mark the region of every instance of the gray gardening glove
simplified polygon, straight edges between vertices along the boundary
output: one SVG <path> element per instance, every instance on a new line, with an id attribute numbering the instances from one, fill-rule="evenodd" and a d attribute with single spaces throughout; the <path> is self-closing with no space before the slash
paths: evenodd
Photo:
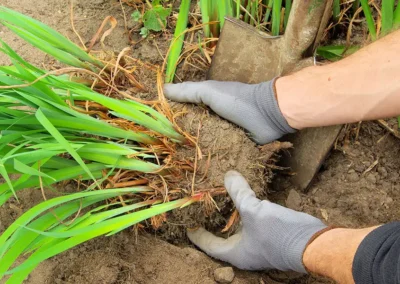
<path id="1" fill-rule="evenodd" d="M 166 84 L 164 88 L 166 97 L 177 102 L 203 103 L 208 106 L 215 112 L 222 117 L 244 128 L 249 132 L 252 139 L 259 144 L 265 144 L 277 139 L 286 134 L 296 132 L 288 124 L 280 110 L 276 98 L 274 88 L 274 80 L 259 84 L 245 84 L 237 82 L 223 82 L 215 81 L 193 82 L 186 82 L 178 84 Z"/>
<path id="2" fill-rule="evenodd" d="M 236 207 L 240 214 L 242 221 L 241 231 L 227 239 L 217 237 L 202 228 L 192 231 L 188 231 L 188 237 L 193 243 L 212 257 L 228 262 L 239 268 L 249 270 L 278 269 L 284 271 L 289 270 L 306 273 L 302 258 L 306 245 L 315 233 L 327 228 L 320 220 L 310 215 L 292 210 L 267 201 L 258 199 L 243 176 L 235 171 L 229 171 L 225 177 L 225 186 Z"/>

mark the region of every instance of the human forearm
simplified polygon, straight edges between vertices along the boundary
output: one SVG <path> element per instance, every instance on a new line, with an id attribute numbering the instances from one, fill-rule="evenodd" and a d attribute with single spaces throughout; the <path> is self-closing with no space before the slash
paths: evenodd
<path id="1" fill-rule="evenodd" d="M 356 53 L 338 62 L 329 65 L 309 67 L 291 75 L 279 78 L 276 83 L 276 88 L 279 106 L 290 126 L 297 129 L 355 122 L 363 120 L 370 120 L 395 116 L 400 114 L 400 57 L 398 53 L 400 49 L 400 31 L 397 31 L 362 49 Z"/>
<path id="2" fill-rule="evenodd" d="M 308 271 L 323 276 L 333 279 L 339 283 L 354 283 L 352 268 L 354 257 L 359 246 L 363 239 L 372 231 L 377 227 L 371 227 L 373 228 L 359 229 L 346 229 L 338 228 L 326 232 L 314 240 L 306 249 L 303 256 L 303 262 Z"/>

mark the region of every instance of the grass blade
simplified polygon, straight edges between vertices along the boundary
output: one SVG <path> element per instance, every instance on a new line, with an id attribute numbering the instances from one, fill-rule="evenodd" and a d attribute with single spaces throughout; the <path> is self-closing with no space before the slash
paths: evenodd
<path id="1" fill-rule="evenodd" d="M 8 23 L 21 28 L 27 33 L 29 33 L 34 36 L 43 40 L 54 47 L 60 50 L 64 51 L 73 55 L 81 60 L 89 62 L 98 66 L 103 67 L 102 63 L 92 57 L 72 42 L 62 35 L 53 29 L 46 25 L 30 17 L 24 15 L 13 10 L 7 8 L 3 6 L 0 6 L 0 22 L 4 24 L 4 23 Z M 45 47 L 42 46 L 38 46 L 34 45 L 40 49 Z"/>
<path id="2" fill-rule="evenodd" d="M 248 0 L 245 10 L 247 11 L 244 16 L 244 17 L 243 21 L 247 23 L 249 23 L 249 20 L 250 16 L 249 16 L 251 5 L 251 1 L 253 0 Z"/>
<path id="3" fill-rule="evenodd" d="M 19 230 L 23 227 L 28 225 L 34 219 L 49 209 L 57 206 L 74 200 L 78 200 L 82 198 L 94 196 L 103 196 L 105 199 L 121 195 L 128 193 L 143 192 L 147 192 L 152 190 L 146 187 L 145 187 L 132 187 L 134 188 L 112 189 L 85 192 L 72 194 L 51 199 L 43 202 L 30 209 L 16 220 L 13 224 L 9 226 L 6 230 L 0 237 L 0 259 L 15 240 L 13 234 Z"/>
<path id="4" fill-rule="evenodd" d="M 269 18 L 270 18 L 273 6 L 274 1 L 272 0 L 267 0 L 268 2 L 267 1 L 267 6 L 264 18 L 264 22 L 266 23 L 269 22 Z"/>
<path id="5" fill-rule="evenodd" d="M 100 196 L 101 197 L 90 198 L 86 198 L 82 200 L 70 202 L 53 209 L 52 212 L 49 212 L 39 218 L 35 220 L 30 224 L 30 228 L 37 230 L 45 230 L 50 227 L 54 224 L 62 221 L 74 214 L 79 210 L 87 207 L 93 204 L 104 200 L 104 197 Z M 13 263 L 29 246 L 34 240 L 39 238 L 42 236 L 34 231 L 21 228 L 14 235 L 16 240 L 14 244 L 1 259 L 0 266 L 0 279 Z"/>
<path id="6" fill-rule="evenodd" d="M 382 0 L 381 18 L 382 24 L 381 28 L 383 36 L 387 34 L 392 31 L 393 27 L 394 11 L 394 0 Z"/>
<path id="7" fill-rule="evenodd" d="M 292 0 L 286 0 L 285 3 L 285 9 L 284 24 L 284 28 L 286 29 L 288 22 L 292 6 Z M 340 11 L 340 6 L 339 8 L 339 13 Z"/>
<path id="8" fill-rule="evenodd" d="M 166 73 L 166 77 L 165 82 L 169 83 L 173 81 L 176 69 L 182 49 L 184 42 L 184 36 L 185 36 L 184 32 L 187 28 L 189 13 L 190 6 L 191 0 L 182 0 L 179 11 L 178 19 L 175 30 L 173 39 L 168 58 Z"/>
<path id="9" fill-rule="evenodd" d="M 41 50 L 57 59 L 57 60 L 66 64 L 80 68 L 90 69 L 90 67 L 80 60 L 69 53 L 58 49 L 50 45 L 45 41 L 35 36 L 16 26 L 11 25 L 7 23 L 2 24 L 12 31 L 23 39 L 31 44 L 36 47 L 40 48 Z"/>
<path id="10" fill-rule="evenodd" d="M 56 255 L 77 245 L 99 236 L 106 235 L 113 232 L 115 230 L 120 230 L 138 223 L 146 219 L 180 207 L 189 201 L 190 198 L 174 201 L 154 206 L 150 208 L 146 209 L 126 215 L 124 215 L 91 225 L 81 229 L 75 230 L 72 234 L 72 236 L 57 244 L 45 249 L 39 249 L 28 258 L 23 264 L 8 272 L 8 274 L 20 274 L 18 277 L 22 275 L 28 275 L 36 266 L 38 264 L 44 260 Z"/>
<path id="11" fill-rule="evenodd" d="M 336 23 L 337 22 L 338 22 L 341 10 L 340 5 L 340 0 L 334 0 L 333 3 L 333 17 Z"/>
<path id="12" fill-rule="evenodd" d="M 240 10 L 241 0 L 233 0 L 235 4 L 235 17 L 238 19 L 240 19 Z"/>
<path id="13" fill-rule="evenodd" d="M 30 175 L 31 176 L 35 176 L 46 177 L 55 181 L 55 179 L 40 171 L 23 163 L 16 159 L 14 159 L 14 167 L 17 171 L 21 173 Z"/>
<path id="14" fill-rule="evenodd" d="M 367 22 L 367 24 L 371 38 L 374 42 L 376 40 L 377 36 L 377 34 L 375 24 L 370 7 L 368 3 L 368 0 L 360 0 L 363 11 Z"/>
<path id="15" fill-rule="evenodd" d="M 394 12 L 393 24 L 393 28 L 396 29 L 400 27 L 400 5 L 398 4 Z"/>
<path id="16" fill-rule="evenodd" d="M 356 0 L 353 2 L 352 8 L 352 12 L 354 15 L 360 6 L 360 0 Z"/>
<path id="17" fill-rule="evenodd" d="M 342 59 L 344 55 L 349 55 L 355 52 L 359 49 L 359 46 L 353 46 L 349 48 L 345 46 L 341 45 L 336 45 L 332 46 L 322 46 L 317 48 L 317 55 L 331 61 L 336 61 Z"/>
<path id="18" fill-rule="evenodd" d="M 211 32 L 210 25 L 208 24 L 206 24 L 210 22 L 210 1 L 212 0 L 200 0 L 200 8 L 202 17 L 202 21 L 203 25 L 204 35 L 206 38 L 210 38 L 211 36 Z"/>
<path id="19" fill-rule="evenodd" d="M 250 21 L 250 25 L 254 25 L 258 26 L 259 25 L 258 8 L 258 0 L 253 0 L 249 3 L 251 3 L 251 16 L 252 16 Z M 258 22 L 255 22 L 256 21 Z"/>
<path id="20" fill-rule="evenodd" d="M 38 109 L 35 116 L 38 120 L 49 133 L 65 148 L 68 152 L 78 163 L 93 180 L 96 181 L 95 177 L 94 177 L 89 169 L 77 152 L 71 147 L 69 143 L 62 135 L 51 123 L 46 117 L 40 109 Z"/>
<path id="21" fill-rule="evenodd" d="M 282 0 L 275 0 L 272 9 L 272 23 L 271 32 L 273 36 L 278 36 L 280 33 L 281 15 L 282 4 Z"/>

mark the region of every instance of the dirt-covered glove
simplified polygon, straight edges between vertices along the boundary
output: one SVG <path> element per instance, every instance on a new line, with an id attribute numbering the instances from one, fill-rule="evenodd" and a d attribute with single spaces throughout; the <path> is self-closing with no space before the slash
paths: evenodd
<path id="1" fill-rule="evenodd" d="M 289 126 L 285 118 L 282 114 L 279 108 L 274 89 L 274 80 L 268 82 L 257 84 L 245 84 L 237 82 L 223 82 L 215 81 L 193 82 L 186 82 L 178 84 L 166 84 L 164 88 L 166 97 L 177 102 L 203 103 L 208 106 L 215 112 L 222 117 L 244 128 L 249 132 L 252 139 L 259 144 L 265 144 L 277 139 L 286 134 L 295 132 L 295 130 Z"/>
<path id="2" fill-rule="evenodd" d="M 236 207 L 240 214 L 242 221 L 242 227 L 239 232 L 227 239 L 217 237 L 202 228 L 192 231 L 188 230 L 188 237 L 194 244 L 211 256 L 217 259 L 228 262 L 239 268 L 249 270 L 278 269 L 284 271 L 289 270 L 306 273 L 302 260 L 302 256 L 307 244 L 314 234 L 326 228 L 322 221 L 310 215 L 292 210 L 264 200 L 259 200 L 242 175 L 235 171 L 229 171 L 225 177 L 225 186 Z"/>

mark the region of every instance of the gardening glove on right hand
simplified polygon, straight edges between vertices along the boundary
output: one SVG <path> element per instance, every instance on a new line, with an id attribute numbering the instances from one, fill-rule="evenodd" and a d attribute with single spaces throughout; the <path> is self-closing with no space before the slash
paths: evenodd
<path id="1" fill-rule="evenodd" d="M 277 139 L 286 134 L 295 132 L 295 129 L 291 128 L 284 117 L 279 108 L 274 89 L 275 80 L 258 84 L 247 84 L 236 82 L 223 82 L 215 81 L 193 82 L 186 82 L 178 84 L 166 84 L 164 87 L 166 97 L 177 102 L 203 103 L 208 106 L 215 112 L 222 117 L 236 124 L 250 132 L 251 138 L 259 144 L 265 144 Z"/>
<path id="2" fill-rule="evenodd" d="M 306 271 L 302 261 L 302 256 L 307 244 L 314 235 L 327 227 L 321 221 L 310 215 L 292 210 L 267 201 L 257 199 L 254 192 L 242 175 L 235 171 L 229 171 L 225 177 L 225 186 L 242 218 L 242 227 L 240 232 L 226 239 L 215 236 L 202 228 L 192 231 L 188 230 L 188 237 L 194 244 L 211 256 L 217 259 L 228 262 L 239 268 L 249 270 L 278 269 L 284 271 L 290 270 L 305 273 Z"/>

